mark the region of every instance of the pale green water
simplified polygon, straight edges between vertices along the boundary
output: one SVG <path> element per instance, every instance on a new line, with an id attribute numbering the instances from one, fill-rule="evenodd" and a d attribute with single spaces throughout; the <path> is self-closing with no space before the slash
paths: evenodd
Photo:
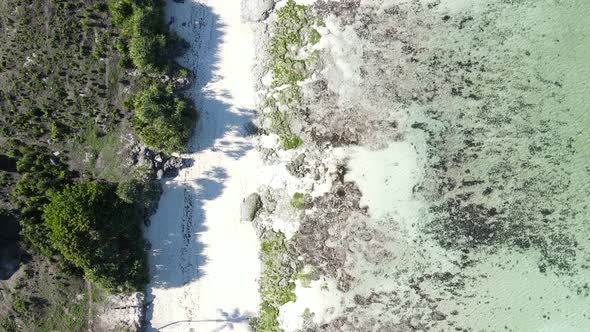
<path id="1" fill-rule="evenodd" d="M 408 130 L 408 141 L 415 141 L 417 157 L 401 159 L 403 165 L 417 165 L 421 181 L 399 171 L 390 156 L 381 156 L 383 152 L 357 153 L 351 164 L 350 178 L 372 197 L 367 203 L 377 226 L 392 235 L 391 250 L 397 253 L 378 274 L 360 266 L 358 274 L 365 274 L 366 288 L 397 291 L 405 304 L 386 311 L 397 321 L 413 319 L 436 331 L 590 331 L 590 0 L 561 1 L 557 0 L 523 1 L 442 0 L 427 16 L 432 23 L 426 48 L 414 69 L 417 76 L 436 91 L 428 101 L 405 106 L 409 113 L 408 127 L 416 118 L 423 124 Z M 422 185 L 416 195 L 409 194 L 401 200 L 399 190 L 386 185 L 385 180 L 365 179 L 363 164 L 383 164 L 380 170 L 367 172 L 407 188 Z M 418 206 L 431 209 L 428 217 L 403 210 L 420 210 Z M 424 146 L 416 136 L 427 133 L 428 143 Z M 444 319 L 433 319 L 433 311 L 444 314 Z M 391 196 L 391 210 L 384 207 Z"/>

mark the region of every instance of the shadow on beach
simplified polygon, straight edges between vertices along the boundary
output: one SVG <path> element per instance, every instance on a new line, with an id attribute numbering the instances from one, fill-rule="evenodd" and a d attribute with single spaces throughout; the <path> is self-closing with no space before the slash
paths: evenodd
<path id="1" fill-rule="evenodd" d="M 187 328 L 191 328 L 188 326 L 197 326 L 197 331 L 199 325 L 208 324 L 206 325 L 214 324 L 218 326 L 211 331 L 215 332 L 225 330 L 233 330 L 235 324 L 247 324 L 254 315 L 247 312 L 241 313 L 239 309 L 235 308 L 231 313 L 224 311 L 220 309 L 218 310 L 220 314 L 221 318 L 215 319 L 187 320 L 183 320 L 172 322 L 162 326 L 156 328 L 148 329 L 148 332 L 157 331 L 162 331 L 168 328 L 178 328 L 181 326 L 188 325 Z"/>
<path id="2" fill-rule="evenodd" d="M 220 311 L 221 317 L 217 319 L 194 321 L 189 320 L 174 322 L 158 327 L 151 326 L 154 308 L 152 304 L 155 298 L 154 289 L 180 288 L 197 280 L 203 276 L 203 267 L 207 262 L 207 258 L 204 254 L 205 246 L 200 239 L 202 233 L 206 232 L 204 204 L 221 196 L 228 176 L 226 169 L 220 166 L 204 170 L 198 179 L 183 179 L 183 171 L 178 178 L 166 180 L 158 211 L 152 216 L 150 225 L 145 231 L 149 244 L 148 257 L 150 264 L 150 283 L 146 289 L 146 308 L 145 323 L 147 331 L 157 331 L 183 323 L 210 322 L 218 322 L 222 324 L 218 330 L 229 328 L 233 330 L 233 324 L 247 321 L 251 316 L 236 309 L 231 312 Z M 239 159 L 254 147 L 242 138 L 249 134 L 247 127 L 254 115 L 254 110 L 233 107 L 229 101 L 233 98 L 228 90 L 214 91 L 206 88 L 208 84 L 219 80 L 220 43 L 224 34 L 224 26 L 217 15 L 208 7 L 196 2 L 188 1 L 183 4 L 174 4 L 174 6 L 186 6 L 187 11 L 191 11 L 188 23 L 176 18 L 172 24 L 189 25 L 192 49 L 177 60 L 182 64 L 194 70 L 197 77 L 194 87 L 187 93 L 195 102 L 200 114 L 189 144 L 189 152 L 194 155 L 204 151 L 220 152 L 233 159 Z M 178 298 L 179 302 L 188 300 L 189 311 L 196 310 L 196 299 L 183 299 L 191 295 L 182 293 L 183 298 Z M 191 167 L 201 167 L 193 156 L 188 163 Z"/>

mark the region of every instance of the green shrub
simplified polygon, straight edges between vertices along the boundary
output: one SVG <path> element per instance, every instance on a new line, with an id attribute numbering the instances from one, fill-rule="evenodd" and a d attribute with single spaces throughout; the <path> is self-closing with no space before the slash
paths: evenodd
<path id="1" fill-rule="evenodd" d="M 164 32 L 163 19 L 164 16 L 163 7 L 159 6 L 149 5 L 144 6 L 135 6 L 131 20 L 131 32 L 134 37 Z"/>
<path id="2" fill-rule="evenodd" d="M 8 332 L 15 332 L 19 330 L 19 328 L 15 321 L 13 317 L 7 316 L 0 320 L 0 330 Z"/>
<path id="3" fill-rule="evenodd" d="M 281 136 L 281 141 L 282 145 L 285 150 L 294 149 L 302 145 L 303 144 L 303 140 L 298 136 L 292 134 L 290 135 Z"/>
<path id="4" fill-rule="evenodd" d="M 303 193 L 300 193 L 298 192 L 294 194 L 290 202 L 293 207 L 299 209 L 303 209 L 305 204 L 305 197 Z"/>
<path id="5" fill-rule="evenodd" d="M 119 51 L 128 50 L 130 59 L 137 68 L 144 72 L 163 72 L 168 69 L 169 61 L 169 36 L 166 28 L 163 22 L 164 13 L 163 8 L 163 2 L 159 1 L 115 0 L 110 0 L 109 5 L 114 24 L 120 28 L 122 33 L 128 40 L 127 47 L 120 43 L 116 44 Z M 125 60 L 120 63 L 125 66 Z"/>
<path id="6" fill-rule="evenodd" d="M 135 110 L 133 121 L 134 126 L 141 140 L 147 145 L 157 150 L 169 153 L 176 151 L 184 151 L 189 138 L 192 126 L 197 117 L 196 111 L 186 99 L 178 96 L 174 95 L 171 84 L 166 85 L 159 83 L 154 83 L 136 97 L 133 102 Z"/>
<path id="7" fill-rule="evenodd" d="M 285 258 L 287 252 L 286 239 L 281 232 L 268 232 L 261 245 L 261 255 L 263 266 L 260 283 L 260 291 L 262 300 L 259 317 L 254 318 L 250 321 L 250 325 L 253 331 L 258 332 L 279 332 L 283 330 L 279 328 L 278 319 L 279 307 L 288 302 L 296 300 L 295 289 L 295 283 L 293 282 L 294 270 Z"/>
<path id="8" fill-rule="evenodd" d="M 134 1 L 132 0 L 110 0 L 108 5 L 112 16 L 113 23 L 119 27 L 123 32 L 126 25 L 127 25 L 130 19 L 133 15 L 134 7 L 133 5 Z"/>
<path id="9" fill-rule="evenodd" d="M 260 312 L 259 317 L 253 318 L 250 323 L 251 327 L 254 332 L 282 332 L 283 330 L 279 328 L 278 321 L 279 309 L 267 302 L 263 302 L 260 306 Z"/>
<path id="10" fill-rule="evenodd" d="M 131 204 L 140 199 L 142 190 L 142 184 L 139 180 L 132 179 L 125 181 L 118 184 L 116 192 L 118 197 L 125 202 Z"/>
<path id="11" fill-rule="evenodd" d="M 13 300 L 12 305 L 12 311 L 19 317 L 24 317 L 27 315 L 28 311 L 28 304 L 24 297 L 20 295 L 17 295 L 15 299 Z"/>
<path id="12" fill-rule="evenodd" d="M 59 128 L 58 124 L 54 121 L 53 121 L 49 123 L 50 135 L 51 139 L 55 140 L 59 140 L 61 136 L 60 128 Z"/>
<path id="13" fill-rule="evenodd" d="M 94 281 L 107 289 L 132 290 L 138 290 L 143 287 L 147 279 L 145 261 L 139 216 L 133 206 L 117 197 L 114 185 L 96 182 L 85 182 L 73 185 L 69 185 L 60 193 L 52 195 L 50 203 L 44 208 L 43 218 L 53 247 L 69 262 L 82 269 L 89 280 Z"/>
<path id="14" fill-rule="evenodd" d="M 22 227 L 21 234 L 29 245 L 46 255 L 51 256 L 54 251 L 48 238 L 46 229 L 42 219 L 42 210 L 44 206 L 49 200 L 48 196 L 52 192 L 61 190 L 68 182 L 71 175 L 67 168 L 67 166 L 51 156 L 45 149 L 38 146 L 21 146 L 11 152 L 12 155 L 18 158 L 17 165 L 17 171 L 22 174 L 12 193 L 12 200 L 15 206 L 20 212 L 19 221 Z"/>
<path id="15" fill-rule="evenodd" d="M 167 62 L 168 53 L 166 47 L 166 37 L 162 34 L 155 35 L 137 36 L 132 38 L 129 43 L 129 55 L 134 65 L 139 69 L 145 72 L 154 72 L 164 67 Z"/>
<path id="16" fill-rule="evenodd" d="M 116 192 L 118 197 L 125 202 L 130 204 L 134 204 L 144 212 L 148 213 L 157 207 L 157 206 L 161 192 L 160 184 L 156 181 L 152 180 L 142 181 L 136 178 L 132 178 L 118 184 Z"/>
<path id="17" fill-rule="evenodd" d="M 0 170 L 0 186 L 3 187 L 7 187 L 11 182 L 12 178 L 10 174 L 10 173 Z"/>

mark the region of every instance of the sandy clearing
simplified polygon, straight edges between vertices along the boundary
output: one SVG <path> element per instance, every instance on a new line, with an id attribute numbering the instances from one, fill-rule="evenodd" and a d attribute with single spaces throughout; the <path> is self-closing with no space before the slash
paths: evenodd
<path id="1" fill-rule="evenodd" d="M 146 317 L 147 331 L 248 331 L 248 319 L 256 314 L 259 302 L 258 287 L 259 266 L 258 253 L 259 243 L 254 230 L 249 223 L 240 221 L 239 208 L 243 198 L 256 189 L 256 173 L 259 159 L 243 127 L 254 115 L 255 96 L 251 71 L 254 48 L 251 31 L 240 20 L 240 0 L 222 1 L 188 0 L 184 3 L 168 2 L 167 17 L 176 17 L 171 28 L 191 44 L 191 50 L 178 61 L 197 73 L 197 82 L 190 93 L 200 110 L 200 119 L 190 144 L 192 153 L 184 156 L 193 160 L 193 166 L 182 171 L 176 179 L 166 180 L 159 208 L 146 229 L 146 237 L 152 246 L 149 252 L 150 283 L 147 288 L 148 307 Z"/>

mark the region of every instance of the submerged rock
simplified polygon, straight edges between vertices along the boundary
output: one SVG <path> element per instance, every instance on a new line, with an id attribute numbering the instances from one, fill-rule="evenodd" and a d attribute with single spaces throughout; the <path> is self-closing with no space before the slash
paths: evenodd
<path id="1" fill-rule="evenodd" d="M 260 195 L 256 193 L 252 193 L 244 200 L 241 206 L 241 219 L 247 221 L 252 221 L 255 217 L 257 213 L 262 207 L 262 201 Z"/>

